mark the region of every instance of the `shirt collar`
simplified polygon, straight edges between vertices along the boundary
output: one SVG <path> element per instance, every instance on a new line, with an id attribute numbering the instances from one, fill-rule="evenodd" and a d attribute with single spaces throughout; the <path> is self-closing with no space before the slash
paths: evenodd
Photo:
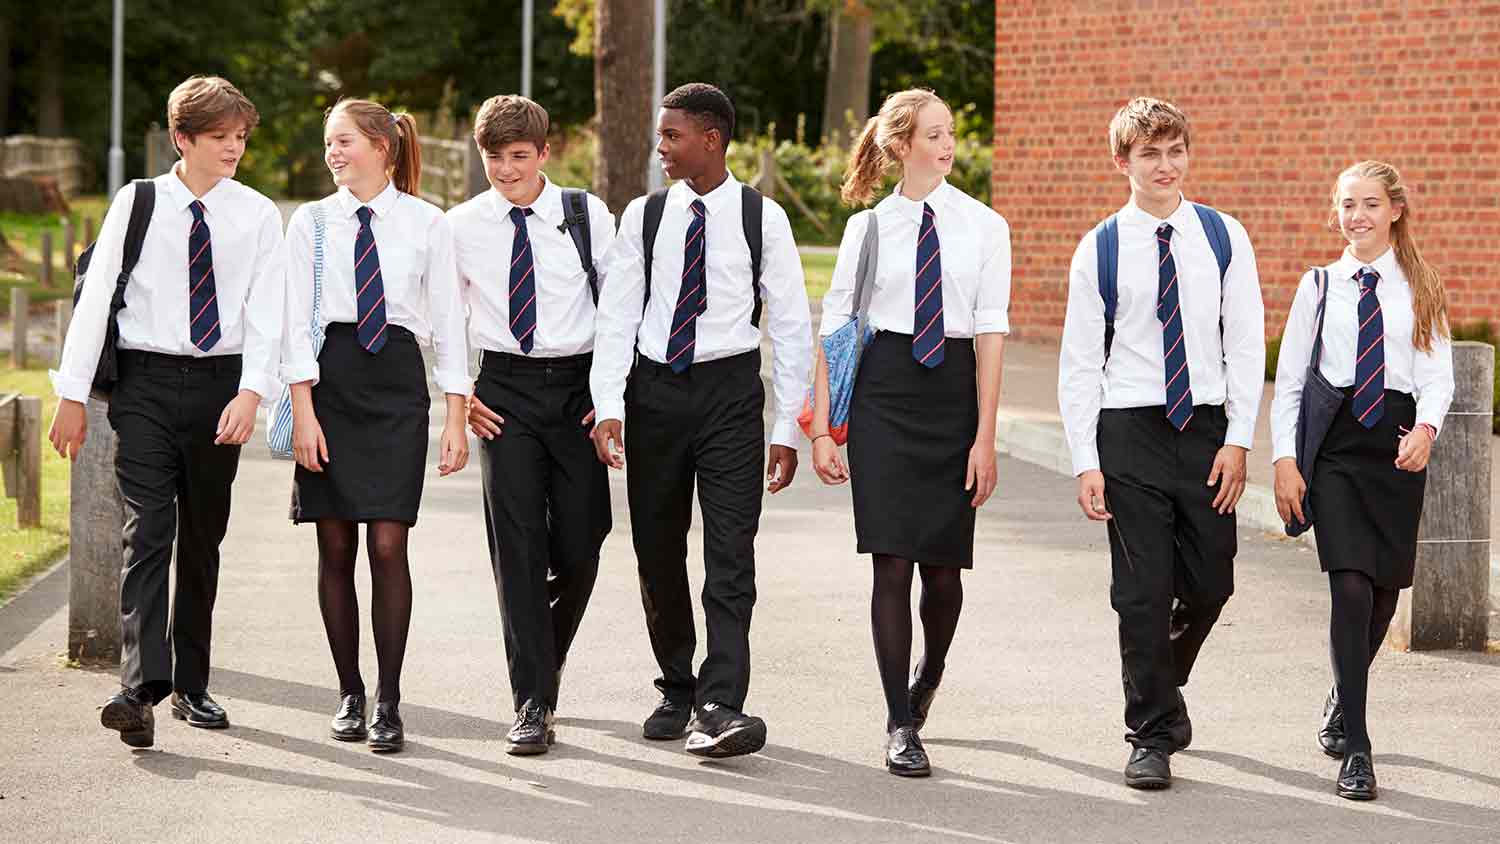
<path id="1" fill-rule="evenodd" d="M 701 199 L 705 206 L 707 216 L 712 216 L 731 200 L 737 200 L 742 189 L 740 183 L 731 171 L 726 170 L 726 178 L 720 185 L 705 195 L 698 195 L 684 182 L 679 181 L 670 188 L 668 194 L 669 199 L 675 207 L 685 212 L 694 200 Z"/>
<path id="2" fill-rule="evenodd" d="M 891 194 L 877 204 L 876 211 L 901 216 L 909 216 L 920 224 L 923 212 L 922 208 L 924 204 L 932 206 L 935 217 L 941 218 L 943 214 L 948 208 L 954 190 L 944 177 L 927 196 L 915 201 L 901 194 L 904 182 L 898 182 Z"/>
<path id="3" fill-rule="evenodd" d="M 1170 224 L 1175 232 L 1183 231 L 1184 226 L 1190 226 L 1196 218 L 1196 213 L 1192 208 L 1192 203 L 1179 193 L 1179 203 L 1175 210 L 1165 219 L 1157 217 L 1141 208 L 1136 204 L 1133 197 L 1120 211 L 1119 216 L 1122 222 L 1144 227 L 1148 226 L 1154 230 L 1164 224 Z"/>
<path id="4" fill-rule="evenodd" d="M 159 182 L 159 186 L 165 189 L 170 201 L 170 207 L 176 211 L 186 210 L 195 199 L 201 201 L 210 216 L 216 208 L 222 210 L 220 203 L 225 195 L 223 188 L 228 179 L 221 179 L 202 197 L 196 197 L 182 179 L 180 172 L 183 163 L 179 160 Z"/>
<path id="5" fill-rule="evenodd" d="M 1348 246 L 1340 257 L 1329 269 L 1331 275 L 1336 279 L 1345 279 L 1352 280 L 1361 268 L 1368 266 L 1378 273 L 1382 282 L 1390 280 L 1407 281 L 1396 258 L 1394 250 L 1391 246 L 1373 262 L 1367 263 L 1361 261 L 1356 257 L 1352 246 Z"/>
<path id="6" fill-rule="evenodd" d="M 369 206 L 377 218 L 384 219 L 391 211 L 400 194 L 393 182 L 388 182 L 386 188 L 368 203 L 361 203 L 347 187 L 340 187 L 336 195 L 345 217 L 353 217 L 362 205 Z"/>
<path id="7" fill-rule="evenodd" d="M 543 187 L 536 200 L 529 207 L 533 213 L 542 223 L 554 226 L 562 222 L 563 214 L 561 196 L 561 190 L 542 173 Z M 491 187 L 490 194 L 492 210 L 500 220 L 507 220 L 512 209 L 516 206 L 495 189 Z"/>

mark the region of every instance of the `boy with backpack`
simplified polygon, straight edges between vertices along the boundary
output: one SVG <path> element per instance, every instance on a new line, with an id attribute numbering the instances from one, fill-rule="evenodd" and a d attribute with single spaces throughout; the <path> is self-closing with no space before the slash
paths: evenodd
<path id="1" fill-rule="evenodd" d="M 1132 200 L 1082 239 L 1072 261 L 1060 359 L 1058 398 L 1079 487 L 1078 503 L 1088 519 L 1107 522 L 1112 562 L 1111 602 L 1118 615 L 1128 743 L 1134 746 L 1123 775 L 1129 787 L 1151 789 L 1171 786 L 1169 755 L 1191 743 L 1191 725 L 1182 693 L 1197 654 L 1232 591 L 1236 541 L 1234 508 L 1245 488 L 1246 455 L 1251 445 L 1264 377 L 1263 308 L 1252 247 L 1244 228 L 1233 218 L 1185 199 L 1180 190 L 1188 169 L 1189 130 L 1186 116 L 1170 103 L 1143 97 L 1132 100 L 1111 121 L 1109 138 L 1116 168 L 1129 179 Z"/>
<path id="2" fill-rule="evenodd" d="M 92 393 L 108 401 L 108 418 L 118 437 L 116 471 L 125 511 L 120 598 L 122 633 L 121 690 L 102 707 L 101 722 L 134 748 L 154 745 L 154 705 L 171 694 L 173 716 L 195 727 L 215 729 L 230 725 L 224 710 L 208 693 L 212 612 L 240 447 L 252 434 L 258 405 L 276 395 L 284 296 L 282 219 L 273 201 L 232 179 L 259 116 L 253 104 L 228 81 L 215 77 L 192 77 L 171 92 L 167 109 L 169 129 L 180 159 L 168 174 L 126 185 L 113 199 L 97 240 L 79 260 L 80 294 L 52 385 L 60 399 L 49 437 L 57 452 L 75 460 L 87 434 L 86 404 Z M 177 556 L 174 599 L 169 602 L 170 569 L 175 539 Z"/>
<path id="3" fill-rule="evenodd" d="M 600 546 L 612 527 L 607 471 L 595 458 L 589 435 L 594 415 L 588 386 L 599 285 L 594 258 L 609 248 L 614 238 L 614 219 L 602 200 L 582 190 L 560 188 L 541 171 L 549 157 L 547 111 L 527 97 L 508 95 L 489 98 L 478 110 L 474 133 L 492 190 L 449 210 L 459 275 L 469 309 L 471 346 L 482 350 L 480 373 L 469 404 L 469 426 L 479 438 L 489 547 L 499 598 L 516 721 L 507 736 L 511 755 L 542 754 L 554 740 L 554 716 L 563 665 L 597 579 Z"/>

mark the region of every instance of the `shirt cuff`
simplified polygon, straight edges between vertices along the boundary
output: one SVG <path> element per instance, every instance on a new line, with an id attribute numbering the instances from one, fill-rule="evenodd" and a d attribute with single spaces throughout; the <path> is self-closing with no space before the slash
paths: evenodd
<path id="1" fill-rule="evenodd" d="M 826 337 L 836 332 L 850 321 L 852 315 L 847 313 L 824 312 L 821 318 L 819 332 L 819 337 Z"/>
<path id="2" fill-rule="evenodd" d="M 440 390 L 446 394 L 462 395 L 466 397 L 471 394 L 473 382 L 466 369 L 461 372 L 450 372 L 434 368 L 433 373 L 434 380 Z"/>
<path id="3" fill-rule="evenodd" d="M 279 378 L 288 385 L 310 381 L 315 386 L 320 379 L 320 366 L 315 360 L 312 364 L 301 365 L 297 364 L 282 364 L 279 368 Z"/>
<path id="4" fill-rule="evenodd" d="M 55 394 L 60 398 L 74 401 L 87 405 L 93 382 L 67 375 L 57 370 L 49 370 L 49 375 Z"/>
<path id="5" fill-rule="evenodd" d="M 1415 421 L 1414 425 L 1426 424 L 1431 425 L 1436 433 L 1435 438 L 1441 436 L 1442 428 L 1442 418 L 1434 418 L 1419 416 Z"/>
<path id="6" fill-rule="evenodd" d="M 1254 439 L 1254 423 L 1243 420 L 1231 420 L 1227 427 L 1224 444 L 1242 447 L 1248 451 L 1252 448 Z"/>
<path id="7" fill-rule="evenodd" d="M 771 444 L 784 446 L 796 449 L 800 438 L 800 429 L 795 419 L 779 419 L 775 422 L 771 439 Z"/>
<path id="8" fill-rule="evenodd" d="M 1074 477 L 1079 476 L 1086 472 L 1100 469 L 1097 447 L 1087 447 L 1083 448 L 1074 448 L 1072 457 Z"/>
<path id="9" fill-rule="evenodd" d="M 1007 310 L 999 309 L 990 309 L 975 311 L 975 334 L 1010 334 Z"/>
<path id="10" fill-rule="evenodd" d="M 1273 464 L 1277 461 L 1286 458 L 1296 458 L 1296 454 L 1295 433 L 1291 436 L 1276 438 L 1273 447 Z"/>
<path id="11" fill-rule="evenodd" d="M 623 401 L 609 400 L 595 403 L 595 424 L 608 420 L 615 420 L 623 422 L 625 418 Z"/>
<path id="12" fill-rule="evenodd" d="M 256 393 L 260 398 L 257 406 L 266 407 L 273 406 L 281 394 L 281 384 L 276 378 L 268 374 L 257 375 L 243 372 L 239 387 L 242 390 L 249 390 Z"/>

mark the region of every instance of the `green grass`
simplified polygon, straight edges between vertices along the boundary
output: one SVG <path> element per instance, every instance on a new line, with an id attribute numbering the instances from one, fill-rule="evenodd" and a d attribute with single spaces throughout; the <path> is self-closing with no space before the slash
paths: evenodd
<path id="1" fill-rule="evenodd" d="M 9 288 L 21 285 L 35 285 L 40 274 L 42 233 L 49 230 L 53 235 L 53 288 L 46 290 L 32 288 L 31 297 L 32 302 L 50 301 L 72 293 L 71 268 L 64 265 L 61 216 L 54 214 L 33 215 L 4 212 L 0 215 L 0 229 L 14 254 L 0 256 L 0 295 L 3 299 L 0 311 L 9 311 Z M 93 221 L 96 235 L 108 205 L 103 195 L 79 196 L 70 201 L 70 216 L 73 220 L 75 233 L 74 256 L 88 246 L 84 241 L 83 221 L 86 217 Z"/>
<path id="2" fill-rule="evenodd" d="M 45 430 L 50 424 L 57 405 L 45 369 L 11 370 L 8 355 L 0 355 L 0 394 L 15 392 L 43 398 L 42 487 L 42 526 L 22 530 L 16 527 L 16 500 L 8 497 L 0 498 L 0 601 L 7 599 L 19 586 L 67 551 L 69 540 L 69 464 L 56 453 L 45 439 Z"/>
<path id="3" fill-rule="evenodd" d="M 809 254 L 805 253 L 801 256 L 805 275 L 807 291 L 809 300 L 815 302 L 820 300 L 828 291 L 835 262 L 836 256 L 832 254 Z"/>

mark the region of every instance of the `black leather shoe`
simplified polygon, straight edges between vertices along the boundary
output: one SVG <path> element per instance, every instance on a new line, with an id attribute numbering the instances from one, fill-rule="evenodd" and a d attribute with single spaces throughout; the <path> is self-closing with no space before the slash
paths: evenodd
<path id="1" fill-rule="evenodd" d="M 372 751 L 384 753 L 399 752 L 404 746 L 404 726 L 398 710 L 398 703 L 381 701 L 376 703 L 374 717 L 368 729 L 367 744 Z"/>
<path id="2" fill-rule="evenodd" d="M 348 742 L 363 741 L 368 737 L 367 720 L 367 699 L 363 693 L 348 693 L 341 696 L 340 706 L 330 723 L 329 734 L 335 740 Z"/>
<path id="3" fill-rule="evenodd" d="M 1187 749 L 1192 743 L 1192 725 L 1183 695 L 1179 687 L 1177 693 L 1179 708 L 1178 712 L 1168 729 L 1168 733 L 1173 743 L 1172 753 Z"/>
<path id="4" fill-rule="evenodd" d="M 1127 786 L 1138 789 L 1153 790 L 1170 788 L 1172 780 L 1168 754 L 1161 750 L 1139 747 L 1132 751 L 1124 771 L 1124 778 Z"/>
<path id="5" fill-rule="evenodd" d="M 154 713 L 151 698 L 144 690 L 124 689 L 119 693 L 109 698 L 102 708 L 100 716 L 101 724 L 109 729 L 118 731 L 121 741 L 134 748 L 148 748 L 154 745 Z"/>
<path id="6" fill-rule="evenodd" d="M 518 712 L 513 726 L 506 736 L 509 745 L 507 752 L 512 755 L 536 755 L 546 753 L 555 739 L 553 723 L 554 713 L 544 705 L 528 699 Z"/>
<path id="7" fill-rule="evenodd" d="M 1330 690 L 1326 699 L 1323 716 L 1318 733 L 1318 741 L 1324 753 L 1332 758 L 1343 758 L 1346 750 L 1346 738 L 1342 706 L 1337 697 L 1336 688 Z"/>
<path id="8" fill-rule="evenodd" d="M 688 703 L 675 701 L 664 697 L 653 712 L 643 724 L 643 737 L 652 740 L 673 740 L 682 738 L 692 717 L 692 706 Z"/>
<path id="9" fill-rule="evenodd" d="M 754 753 L 763 748 L 766 740 L 766 725 L 762 719 L 744 714 L 727 706 L 714 703 L 708 703 L 699 708 L 697 715 L 690 726 L 690 733 L 684 749 L 691 754 L 713 758 L 724 758 Z"/>
<path id="10" fill-rule="evenodd" d="M 1341 797 L 1352 800 L 1367 801 L 1377 799 L 1377 783 L 1370 754 L 1361 750 L 1345 755 L 1336 784 L 1336 793 Z"/>
<path id="11" fill-rule="evenodd" d="M 207 729 L 224 729 L 230 726 L 226 711 L 212 699 L 208 692 L 192 693 L 182 693 L 174 692 L 171 699 L 171 710 L 173 718 L 186 721 L 190 726 Z"/>
<path id="12" fill-rule="evenodd" d="M 924 726 L 941 681 L 941 675 L 930 681 L 923 678 L 919 674 L 913 682 L 909 689 L 909 707 L 913 722 L 913 731 L 920 731 Z"/>
<path id="13" fill-rule="evenodd" d="M 930 777 L 931 771 L 929 758 L 915 728 L 910 726 L 901 726 L 890 731 L 885 756 L 887 770 L 894 775 L 905 777 Z"/>

